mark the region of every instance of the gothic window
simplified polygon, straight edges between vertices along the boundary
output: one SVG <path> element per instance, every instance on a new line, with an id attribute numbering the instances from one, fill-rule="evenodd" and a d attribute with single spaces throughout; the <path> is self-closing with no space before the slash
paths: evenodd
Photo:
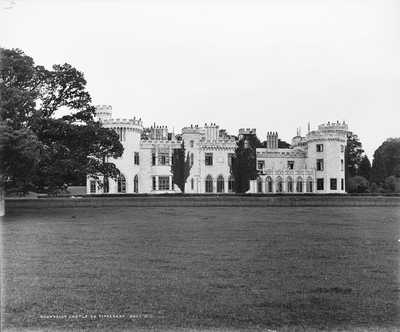
<path id="1" fill-rule="evenodd" d="M 287 180 L 287 192 L 292 193 L 293 191 L 293 181 L 291 177 L 288 177 Z"/>
<path id="2" fill-rule="evenodd" d="M 279 176 L 276 180 L 276 192 L 279 193 L 283 192 L 283 182 L 281 177 Z"/>
<path id="3" fill-rule="evenodd" d="M 266 190 L 268 193 L 272 193 L 273 189 L 272 188 L 272 179 L 269 175 L 266 179 Z"/>
<path id="4" fill-rule="evenodd" d="M 296 181 L 296 192 L 300 192 L 299 193 L 303 192 L 303 181 L 301 177 L 298 177 Z"/>
<path id="5" fill-rule="evenodd" d="M 211 176 L 212 175 L 208 175 L 205 180 L 205 192 L 208 193 L 212 193 L 213 191 L 213 180 Z"/>
<path id="6" fill-rule="evenodd" d="M 235 192 L 235 181 L 233 176 L 231 174 L 228 179 L 228 192 L 231 193 Z"/>
<path id="7" fill-rule="evenodd" d="M 257 180 L 257 191 L 258 193 L 262 193 L 263 192 L 262 185 L 263 183 L 261 177 L 258 177 Z"/>
<path id="8" fill-rule="evenodd" d="M 218 175 L 217 182 L 217 193 L 223 193 L 224 191 L 224 179 L 222 175 L 220 175 L 219 177 Z"/>
<path id="9" fill-rule="evenodd" d="M 125 176 L 121 174 L 118 178 L 117 181 L 118 194 L 119 193 L 126 193 L 126 181 Z"/>
<path id="10" fill-rule="evenodd" d="M 134 193 L 138 193 L 139 191 L 139 182 L 138 175 L 135 175 L 134 180 Z"/>
<path id="11" fill-rule="evenodd" d="M 312 193 L 313 191 L 313 182 L 311 177 L 308 177 L 306 183 L 306 189 L 307 193 Z"/>

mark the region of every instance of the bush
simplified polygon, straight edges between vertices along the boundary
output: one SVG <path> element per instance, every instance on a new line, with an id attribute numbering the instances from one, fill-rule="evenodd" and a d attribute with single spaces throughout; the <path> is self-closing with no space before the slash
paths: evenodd
<path id="1" fill-rule="evenodd" d="M 369 191 L 369 185 L 368 180 L 361 176 L 357 176 L 349 178 L 348 185 L 348 192 L 351 193 L 365 193 Z"/>

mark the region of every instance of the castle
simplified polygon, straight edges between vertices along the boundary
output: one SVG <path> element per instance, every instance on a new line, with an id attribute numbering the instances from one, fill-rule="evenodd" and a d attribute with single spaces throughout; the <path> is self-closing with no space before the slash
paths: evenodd
<path id="1" fill-rule="evenodd" d="M 113 161 L 122 174 L 117 180 L 105 179 L 103 188 L 99 188 L 93 179 L 87 178 L 87 194 L 120 193 L 177 193 L 181 190 L 173 183 L 171 169 L 174 149 L 180 149 L 183 141 L 192 165 L 185 187 L 185 193 L 233 193 L 235 189 L 235 180 L 230 173 L 230 165 L 235 155 L 236 139 L 225 135 L 221 137 L 218 125 L 212 123 L 203 127 L 195 126 L 183 127 L 180 140 L 176 140 L 175 134 L 168 133 L 168 128 L 164 126 L 152 126 L 147 140 L 141 138 L 144 128 L 142 119 L 112 119 L 112 106 L 97 106 L 96 116 L 104 127 L 115 129 L 124 147 L 124 155 Z M 318 130 L 312 132 L 309 127 L 306 136 L 302 137 L 299 129 L 291 144 L 292 148 L 278 148 L 278 133 L 269 131 L 266 136 L 267 148 L 256 148 L 258 175 L 257 180 L 251 181 L 249 193 L 290 193 L 294 194 L 313 193 L 323 194 L 332 193 L 345 193 L 344 182 L 345 177 L 344 154 L 346 144 L 348 127 L 345 123 L 326 123 L 318 126 Z M 255 134 L 257 129 L 239 129 L 239 139 L 248 134 Z"/>

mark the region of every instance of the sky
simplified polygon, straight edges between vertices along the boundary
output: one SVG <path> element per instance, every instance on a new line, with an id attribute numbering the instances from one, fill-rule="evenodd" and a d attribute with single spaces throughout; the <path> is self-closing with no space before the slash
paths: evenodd
<path id="1" fill-rule="evenodd" d="M 87 89 L 94 105 L 112 105 L 114 118 L 141 118 L 146 128 L 155 124 L 167 126 L 170 132 L 180 133 L 185 126 L 215 123 L 230 134 L 237 135 L 239 128 L 256 128 L 258 137 L 264 141 L 268 131 L 278 132 L 279 138 L 290 143 L 300 127 L 304 137 L 309 123 L 313 131 L 321 123 L 345 121 L 353 133 L 357 135 L 371 161 L 375 150 L 388 138 L 400 136 L 400 1 L 379 0 L 349 1 L 332 0 L 260 1 L 219 0 L 215 1 L 86 0 L 52 1 L 20 0 L 8 1 L 0 0 L 0 46 L 4 48 L 19 48 L 34 59 L 35 63 L 50 69 L 55 64 L 69 63 L 84 74 L 87 81 Z"/>

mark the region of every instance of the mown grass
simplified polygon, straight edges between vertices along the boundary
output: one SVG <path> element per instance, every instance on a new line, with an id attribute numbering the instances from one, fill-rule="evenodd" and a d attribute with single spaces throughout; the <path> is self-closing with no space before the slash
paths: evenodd
<path id="1" fill-rule="evenodd" d="M 395 331 L 400 322 L 399 269 L 400 224 L 398 208 L 355 207 L 287 208 L 101 208 L 30 210 L 9 213 L 2 221 L 2 330 L 19 331 L 73 331 L 81 330 L 128 331 L 137 329 L 183 331 L 193 330 L 226 331 L 238 330 L 305 331 Z M 77 318 L 44 318 L 51 315 L 83 315 Z M 103 318 L 99 315 L 126 315 L 122 318 Z"/>

